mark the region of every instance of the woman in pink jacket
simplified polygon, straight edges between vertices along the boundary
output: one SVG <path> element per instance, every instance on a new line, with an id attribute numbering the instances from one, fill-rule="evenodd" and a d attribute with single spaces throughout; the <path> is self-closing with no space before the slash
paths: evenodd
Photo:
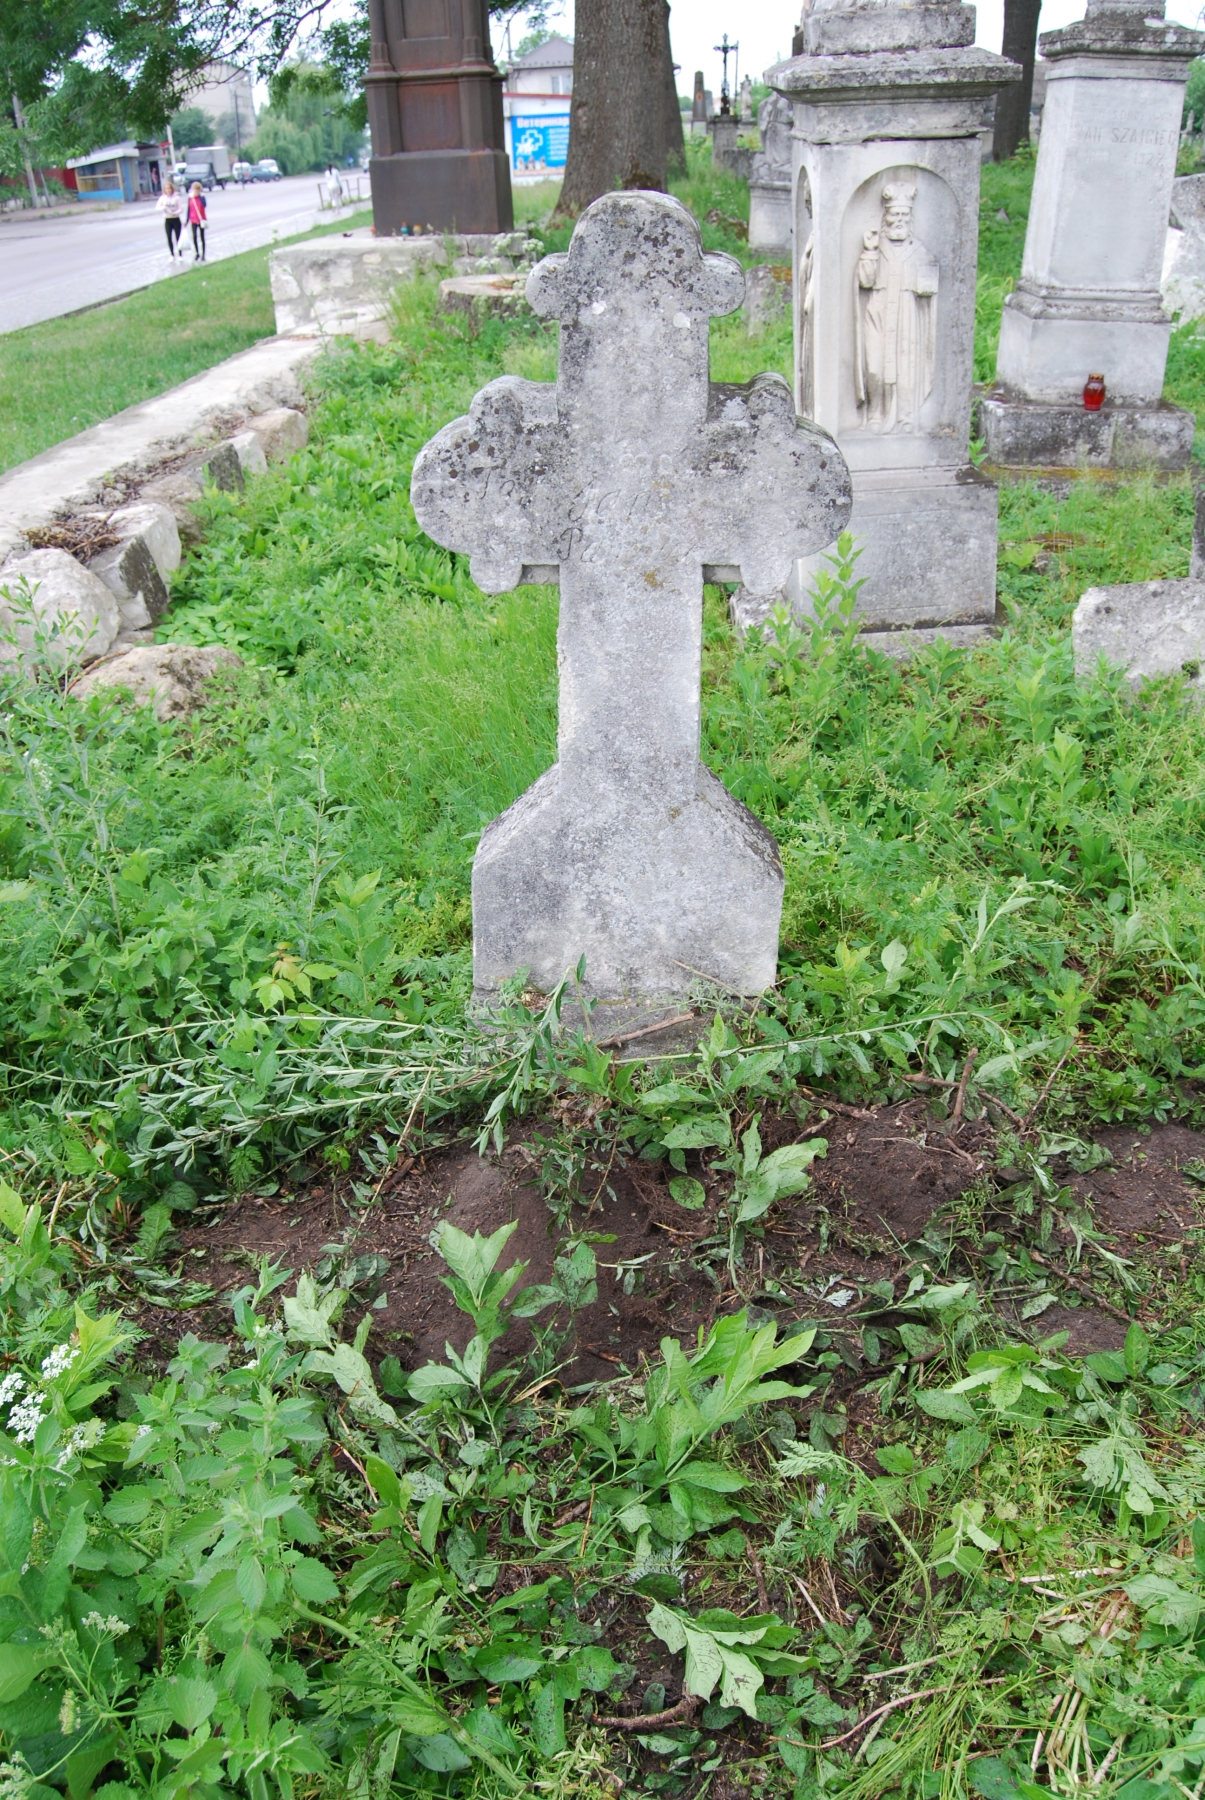
<path id="1" fill-rule="evenodd" d="M 194 181 L 189 191 L 188 206 L 188 217 L 194 250 L 194 261 L 205 261 L 207 209 L 200 181 Z"/>

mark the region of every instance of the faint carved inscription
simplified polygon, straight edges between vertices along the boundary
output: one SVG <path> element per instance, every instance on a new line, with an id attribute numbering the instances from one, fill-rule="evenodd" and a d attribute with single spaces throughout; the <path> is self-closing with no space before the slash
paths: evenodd
<path id="1" fill-rule="evenodd" d="M 913 233 L 916 184 L 897 180 L 883 184 L 881 224 L 865 231 L 855 275 L 855 389 L 864 427 L 877 433 L 921 430 L 920 411 L 932 391 L 935 371 L 936 300 L 940 269 L 936 258 Z"/>

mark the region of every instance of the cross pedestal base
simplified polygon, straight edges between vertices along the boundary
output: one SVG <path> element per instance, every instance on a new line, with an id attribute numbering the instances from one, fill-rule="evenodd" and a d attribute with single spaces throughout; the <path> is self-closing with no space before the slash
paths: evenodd
<path id="1" fill-rule="evenodd" d="M 701 980 L 735 995 L 753 996 L 774 983 L 783 890 L 782 864 L 775 839 L 703 764 L 698 765 L 694 797 L 676 805 L 671 794 L 661 806 L 645 792 L 625 799 L 569 786 L 558 763 L 486 828 L 473 865 L 474 1001 L 481 1009 L 497 1003 L 499 984 L 525 968 L 538 989 L 549 992 L 585 954 L 589 995 L 597 999 L 592 1028 L 597 1040 L 634 1030 L 681 1011 Z"/>
<path id="2" fill-rule="evenodd" d="M 985 443 L 987 463 L 993 465 L 1064 471 L 1082 468 L 1150 468 L 1168 472 L 1188 467 L 1195 434 L 1195 417 L 1190 411 L 1159 401 L 1128 405 L 1106 402 L 1099 412 L 1090 412 L 1080 403 L 1051 403 L 998 394 L 979 402 L 980 430 Z"/>
<path id="3" fill-rule="evenodd" d="M 890 633 L 938 628 L 990 625 L 994 621 L 998 500 L 996 487 L 971 467 L 852 471 L 854 499 L 849 531 L 864 547 L 855 568 L 856 578 L 866 578 L 859 597 L 859 614 L 865 631 Z M 785 597 L 799 619 L 812 615 L 812 592 L 818 574 L 833 567 L 822 552 L 797 560 Z"/>

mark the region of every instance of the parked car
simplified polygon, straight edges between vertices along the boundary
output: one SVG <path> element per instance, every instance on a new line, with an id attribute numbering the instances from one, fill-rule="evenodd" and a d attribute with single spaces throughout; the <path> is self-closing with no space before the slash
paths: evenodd
<path id="1" fill-rule="evenodd" d="M 242 186 L 253 178 L 252 165 L 246 161 L 237 161 L 232 166 L 231 173 L 232 179 Z"/>
<path id="2" fill-rule="evenodd" d="M 282 174 L 278 164 L 274 159 L 261 159 L 252 167 L 250 179 L 257 182 L 278 181 L 282 179 Z"/>

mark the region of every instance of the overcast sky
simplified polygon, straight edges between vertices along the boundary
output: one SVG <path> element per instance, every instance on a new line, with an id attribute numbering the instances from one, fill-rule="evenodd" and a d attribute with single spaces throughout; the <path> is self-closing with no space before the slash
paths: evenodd
<path id="1" fill-rule="evenodd" d="M 789 55 L 792 32 L 800 13 L 796 0 L 702 0 L 671 0 L 671 38 L 675 62 L 681 65 L 678 77 L 679 92 L 691 93 L 694 70 L 702 68 L 707 85 L 718 98 L 722 60 L 715 50 L 725 32 L 740 44 L 739 69 L 757 79 L 773 62 Z M 977 41 L 986 48 L 1000 51 L 1004 0 L 985 0 L 978 6 Z M 1054 29 L 1084 16 L 1084 0 L 1043 0 L 1040 29 Z M 1167 17 L 1194 26 L 1201 12 L 1201 0 L 1167 0 Z M 566 0 L 559 14 L 549 18 L 554 29 L 572 37 L 573 0 Z M 521 24 L 511 28 L 515 45 L 523 33 Z M 495 22 L 495 49 L 502 52 L 501 36 Z"/>

